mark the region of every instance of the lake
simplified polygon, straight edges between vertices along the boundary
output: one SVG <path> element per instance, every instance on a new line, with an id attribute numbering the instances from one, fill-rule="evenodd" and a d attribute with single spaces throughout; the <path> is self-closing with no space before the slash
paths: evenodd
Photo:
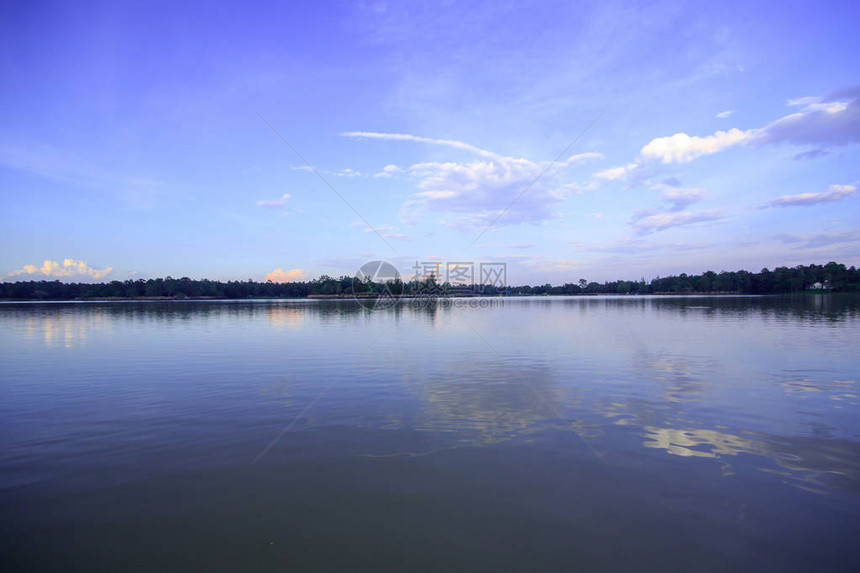
<path id="1" fill-rule="evenodd" d="M 373 312 L 352 301 L 214 301 L 82 303 L 10 303 L 0 305 L 0 536 L 3 571 L 848 571 L 860 567 L 860 296 L 830 294 L 795 297 L 549 297 L 457 300 L 434 306 L 407 301 Z"/>

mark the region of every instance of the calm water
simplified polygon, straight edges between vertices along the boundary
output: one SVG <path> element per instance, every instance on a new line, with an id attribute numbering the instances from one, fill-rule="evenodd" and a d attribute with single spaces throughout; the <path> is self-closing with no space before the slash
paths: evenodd
<path id="1" fill-rule="evenodd" d="M 0 304 L 0 569 L 8 571 L 845 571 L 860 566 L 860 297 L 829 295 L 798 298 L 512 298 L 495 308 L 399 307 L 373 313 L 351 303 L 326 301 L 27 304 Z"/>

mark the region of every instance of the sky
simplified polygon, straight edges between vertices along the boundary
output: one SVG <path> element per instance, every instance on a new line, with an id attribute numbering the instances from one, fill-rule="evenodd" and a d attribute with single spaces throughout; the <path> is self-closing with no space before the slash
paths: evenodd
<path id="1" fill-rule="evenodd" d="M 417 262 L 505 262 L 509 285 L 599 281 L 839 262 L 860 265 L 860 2 L 840 2 L 292 2 L 0 2 L 0 279 L 5 280 L 103 281 L 161 277 L 288 281 L 354 274 L 368 260 L 389 260 L 407 277 Z"/>

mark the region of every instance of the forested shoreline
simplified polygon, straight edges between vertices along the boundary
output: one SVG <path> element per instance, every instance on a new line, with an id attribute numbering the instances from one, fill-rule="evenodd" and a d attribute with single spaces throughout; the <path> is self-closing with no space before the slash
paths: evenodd
<path id="1" fill-rule="evenodd" d="M 783 294 L 815 291 L 860 292 L 860 270 L 830 261 L 825 265 L 767 268 L 755 273 L 743 270 L 738 271 L 706 272 L 699 275 L 681 275 L 637 280 L 620 280 L 597 283 L 582 279 L 561 285 L 515 286 L 476 285 L 466 290 L 485 296 L 512 295 L 651 294 Z M 371 293 L 384 291 L 385 285 L 371 282 L 355 283 L 353 277 L 343 276 L 335 278 L 324 275 L 314 280 L 282 283 L 252 281 L 220 281 L 172 277 L 91 283 L 65 283 L 58 280 L 0 282 L 0 299 L 13 300 L 135 299 L 140 298 L 220 298 L 235 299 L 258 298 L 304 298 L 316 295 L 349 295 L 355 292 Z M 430 278 L 422 281 L 398 282 L 387 286 L 396 293 L 439 294 L 462 291 Z"/>

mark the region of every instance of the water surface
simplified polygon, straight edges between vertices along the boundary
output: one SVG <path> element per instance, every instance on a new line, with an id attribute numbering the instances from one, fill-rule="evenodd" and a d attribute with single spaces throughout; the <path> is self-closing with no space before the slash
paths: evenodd
<path id="1" fill-rule="evenodd" d="M 408 303 L 374 313 L 348 301 L 183 302 L 0 304 L 0 537 L 3 570 L 13 571 L 361 571 L 631 571 L 821 571 L 852 570 L 860 563 L 860 360 L 860 297 L 833 294 L 801 297 L 556 297 L 507 299 L 485 308 L 415 307 Z"/>

